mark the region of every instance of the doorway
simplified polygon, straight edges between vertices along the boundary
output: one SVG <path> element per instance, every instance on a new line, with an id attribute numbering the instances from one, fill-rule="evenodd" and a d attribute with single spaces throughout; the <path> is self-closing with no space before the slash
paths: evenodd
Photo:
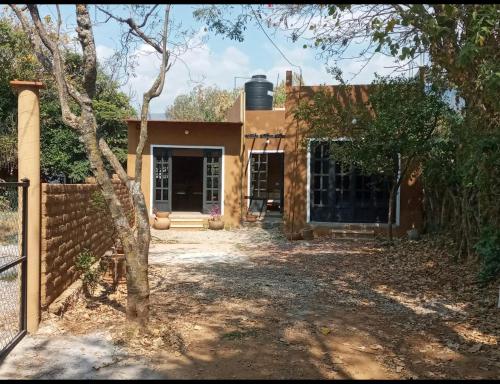
<path id="1" fill-rule="evenodd" d="M 284 189 L 284 153 L 271 151 L 273 152 L 251 153 L 250 156 L 249 190 L 249 210 L 260 215 L 273 212 L 275 214 L 280 215 L 283 211 Z"/>
<path id="2" fill-rule="evenodd" d="M 181 211 L 202 212 L 203 208 L 203 157 L 172 156 L 172 211 Z"/>

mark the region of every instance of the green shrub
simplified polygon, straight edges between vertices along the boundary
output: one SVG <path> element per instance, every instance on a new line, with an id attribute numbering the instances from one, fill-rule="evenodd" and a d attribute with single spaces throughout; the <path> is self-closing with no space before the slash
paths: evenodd
<path id="1" fill-rule="evenodd" d="M 479 256 L 481 261 L 481 266 L 479 274 L 480 280 L 485 283 L 494 279 L 500 274 L 500 230 L 492 227 L 486 227 L 481 230 L 479 241 L 475 245 L 475 250 Z"/>
<path id="2" fill-rule="evenodd" d="M 91 204 L 93 208 L 99 211 L 105 212 L 107 209 L 107 204 L 105 199 L 101 191 L 99 190 L 95 190 L 91 195 Z"/>
<path id="3" fill-rule="evenodd" d="M 93 268 L 93 265 L 98 259 L 93 253 L 86 249 L 78 255 L 75 262 L 75 266 L 77 270 L 81 273 L 84 291 L 88 294 L 92 294 L 96 287 L 98 282 L 101 271 L 99 266 Z"/>

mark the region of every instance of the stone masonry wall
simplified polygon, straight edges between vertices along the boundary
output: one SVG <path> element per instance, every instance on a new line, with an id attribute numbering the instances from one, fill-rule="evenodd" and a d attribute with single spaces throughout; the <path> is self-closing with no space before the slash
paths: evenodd
<path id="1" fill-rule="evenodd" d="M 80 252 L 87 249 L 100 258 L 113 246 L 114 229 L 108 209 L 104 207 L 105 213 L 99 207 L 93 194 L 99 190 L 97 184 L 42 184 L 41 193 L 41 303 L 42 309 L 46 308 L 68 287 L 80 276 L 75 267 L 75 261 Z M 125 187 L 118 179 L 113 179 L 113 183 L 126 212 L 132 212 L 132 206 Z"/>

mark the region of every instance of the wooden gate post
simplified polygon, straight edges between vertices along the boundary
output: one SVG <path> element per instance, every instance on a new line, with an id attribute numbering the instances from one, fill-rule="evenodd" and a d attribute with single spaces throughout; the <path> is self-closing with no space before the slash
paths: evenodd
<path id="1" fill-rule="evenodd" d="M 27 239 L 27 331 L 33 333 L 37 331 L 40 320 L 40 227 L 41 223 L 40 212 L 40 124 L 39 89 L 43 87 L 42 82 L 32 81 L 23 81 L 15 80 L 10 82 L 11 86 L 18 92 L 18 179 L 27 178 L 31 181 L 28 191 L 28 216 Z"/>

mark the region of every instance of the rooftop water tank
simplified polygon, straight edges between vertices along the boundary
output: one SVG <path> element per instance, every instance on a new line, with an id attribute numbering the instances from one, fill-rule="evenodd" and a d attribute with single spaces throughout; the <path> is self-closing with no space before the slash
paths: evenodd
<path id="1" fill-rule="evenodd" d="M 273 106 L 273 84 L 266 80 L 266 75 L 253 75 L 251 80 L 245 83 L 246 105 L 246 110 L 272 110 Z"/>

